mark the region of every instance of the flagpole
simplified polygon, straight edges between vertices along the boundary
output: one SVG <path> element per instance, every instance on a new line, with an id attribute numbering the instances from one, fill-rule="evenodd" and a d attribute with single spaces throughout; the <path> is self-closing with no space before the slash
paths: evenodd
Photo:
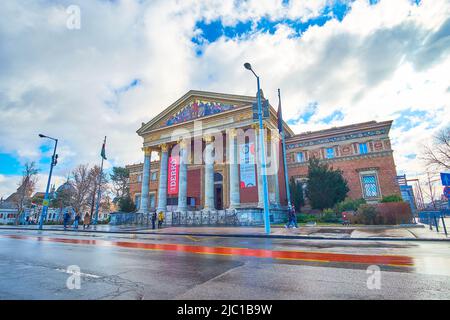
<path id="1" fill-rule="evenodd" d="M 283 126 L 283 125 L 282 121 L 280 127 L 281 131 L 282 143 L 282 154 L 284 169 L 285 181 L 285 185 L 287 198 L 288 206 L 291 206 L 291 198 L 289 186 L 288 172 L 287 167 L 286 151 L 285 134 Z M 281 98 L 280 89 L 278 89 L 279 104 L 279 108 L 281 108 Z"/>
<path id="2" fill-rule="evenodd" d="M 104 157 L 102 152 L 101 170 L 100 171 L 98 183 L 97 204 L 96 202 L 96 204 L 95 217 L 93 223 L 93 225 L 97 225 L 98 221 L 98 217 L 100 201 L 101 197 L 101 186 L 103 170 Z M 103 151 L 105 147 L 106 143 L 106 136 L 105 136 L 103 145 L 102 150 Z"/>

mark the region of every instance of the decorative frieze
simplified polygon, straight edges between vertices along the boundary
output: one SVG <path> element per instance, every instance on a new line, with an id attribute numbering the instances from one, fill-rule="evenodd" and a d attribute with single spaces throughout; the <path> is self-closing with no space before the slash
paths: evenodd
<path id="1" fill-rule="evenodd" d="M 310 146 L 322 144 L 329 144 L 338 142 L 343 141 L 375 136 L 380 135 L 387 134 L 387 129 L 381 129 L 377 130 L 373 130 L 362 132 L 331 137 L 302 142 L 296 143 L 287 143 L 287 149 L 292 149 Z"/>

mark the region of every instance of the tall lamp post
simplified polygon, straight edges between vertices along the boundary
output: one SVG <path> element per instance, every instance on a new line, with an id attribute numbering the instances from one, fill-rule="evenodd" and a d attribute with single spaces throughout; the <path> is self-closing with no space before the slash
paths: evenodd
<path id="1" fill-rule="evenodd" d="M 38 134 L 40 138 L 46 138 L 55 141 L 54 150 L 52 157 L 50 166 L 50 170 L 47 184 L 46 189 L 45 196 L 43 202 L 43 206 L 42 213 L 40 217 L 39 225 L 39 229 L 43 230 L 43 224 L 45 219 L 47 215 L 49 202 L 49 192 L 53 168 L 57 163 L 58 155 L 56 154 L 58 139 L 53 138 L 42 134 Z"/>
<path id="2" fill-rule="evenodd" d="M 260 133 L 259 136 L 260 154 L 260 158 L 262 178 L 264 198 L 264 218 L 265 230 L 266 234 L 270 234 L 270 221 L 268 184 L 267 180 L 266 167 L 265 139 L 265 134 L 263 126 L 262 101 L 261 103 L 260 77 L 254 72 L 250 63 L 245 63 L 244 66 L 247 70 L 249 70 L 253 73 L 257 80 L 257 94 L 258 116 Z"/>

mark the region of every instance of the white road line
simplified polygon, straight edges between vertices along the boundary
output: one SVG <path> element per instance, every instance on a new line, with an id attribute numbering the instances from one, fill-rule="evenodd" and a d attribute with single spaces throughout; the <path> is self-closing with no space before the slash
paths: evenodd
<path id="1" fill-rule="evenodd" d="M 80 272 L 79 275 L 82 276 L 93 278 L 100 278 L 100 276 L 92 274 L 84 273 Z M 67 269 L 56 268 L 58 269 L 54 269 L 57 271 L 70 274 L 75 274 L 75 272 L 71 272 L 66 270 Z"/>

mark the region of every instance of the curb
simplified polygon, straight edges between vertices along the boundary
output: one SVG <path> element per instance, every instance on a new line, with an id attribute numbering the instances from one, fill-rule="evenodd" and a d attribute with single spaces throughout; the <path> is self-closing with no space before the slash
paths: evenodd
<path id="1" fill-rule="evenodd" d="M 20 230 L 62 232 L 87 233 L 114 234 L 130 234 L 151 235 L 174 236 L 186 236 L 209 237 L 241 238 L 277 239 L 306 240 L 323 240 L 346 241 L 392 241 L 431 242 L 450 242 L 450 238 L 444 239 L 439 239 L 425 238 L 421 239 L 417 238 L 384 238 L 380 237 L 364 238 L 338 238 L 328 237 L 312 236 L 290 235 L 276 235 L 254 234 L 228 234 L 194 233 L 184 233 L 162 232 L 153 232 L 131 231 L 113 231 L 91 230 L 72 230 L 46 229 L 40 230 L 37 228 L 26 228 L 28 229 L 13 227 L 1 227 L 0 230 Z"/>

